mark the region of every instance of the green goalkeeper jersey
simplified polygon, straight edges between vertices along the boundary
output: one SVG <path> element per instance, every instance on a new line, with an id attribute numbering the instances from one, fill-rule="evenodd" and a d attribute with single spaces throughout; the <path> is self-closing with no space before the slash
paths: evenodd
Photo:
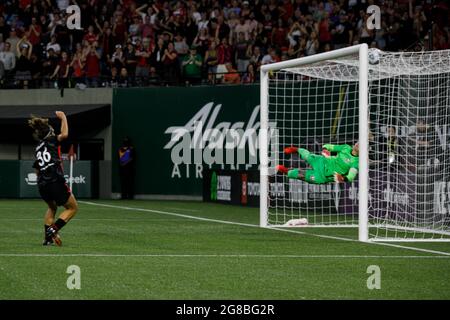
<path id="1" fill-rule="evenodd" d="M 352 156 L 352 147 L 346 144 L 340 145 L 336 145 L 326 144 L 322 147 L 332 152 L 336 152 L 338 155 L 327 158 L 327 163 L 325 167 L 326 172 L 325 176 L 331 176 L 335 174 L 333 173 L 338 173 L 344 176 L 349 182 L 353 181 L 356 177 L 358 171 L 359 165 L 359 156 Z"/>

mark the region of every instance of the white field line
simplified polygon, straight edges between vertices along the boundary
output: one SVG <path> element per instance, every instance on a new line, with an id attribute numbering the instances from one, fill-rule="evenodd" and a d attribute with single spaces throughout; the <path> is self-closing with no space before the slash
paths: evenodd
<path id="1" fill-rule="evenodd" d="M 146 212 L 155 213 L 166 215 L 181 217 L 189 219 L 218 223 L 225 224 L 242 226 L 249 227 L 260 228 L 259 225 L 236 222 L 230 221 L 213 219 L 182 214 L 178 213 L 157 210 L 140 208 L 120 206 L 106 204 L 96 203 L 85 201 L 78 201 L 81 203 L 95 206 L 106 207 L 117 209 L 126 210 Z M 373 245 L 377 245 L 386 246 L 415 251 L 441 255 L 450 256 L 450 252 L 446 252 L 414 247 L 406 246 L 395 244 L 379 242 L 367 242 L 367 244 Z M 299 231 L 295 230 L 283 229 L 271 227 L 267 227 L 266 229 L 299 234 L 316 237 L 336 240 L 356 242 L 361 243 L 361 242 L 355 239 L 317 234 L 306 232 Z"/>
<path id="2" fill-rule="evenodd" d="M 436 255 L 430 256 L 415 256 L 407 255 L 403 256 L 395 255 L 390 256 L 388 255 L 273 255 L 251 254 L 104 254 L 100 253 L 82 254 L 27 254 L 1 253 L 0 257 L 77 257 L 138 257 L 161 258 L 255 258 L 270 259 L 274 258 L 276 259 L 280 258 L 295 259 L 372 259 L 446 259 L 450 259 L 450 256 L 440 256 Z"/>
<path id="3" fill-rule="evenodd" d="M 176 210 L 188 212 L 200 212 L 200 210 L 194 209 L 189 209 L 174 207 L 166 207 L 163 209 Z"/>

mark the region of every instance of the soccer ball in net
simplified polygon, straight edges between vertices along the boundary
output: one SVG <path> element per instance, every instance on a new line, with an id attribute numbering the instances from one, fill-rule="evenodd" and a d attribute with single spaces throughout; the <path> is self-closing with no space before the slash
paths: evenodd
<path id="1" fill-rule="evenodd" d="M 380 59 L 380 51 L 377 49 L 370 49 L 368 55 L 368 60 L 371 65 L 374 65 L 379 63 Z"/>

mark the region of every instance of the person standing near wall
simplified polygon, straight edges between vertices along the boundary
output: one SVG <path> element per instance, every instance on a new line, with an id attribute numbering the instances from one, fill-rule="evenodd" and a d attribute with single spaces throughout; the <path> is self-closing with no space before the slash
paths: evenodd
<path id="1" fill-rule="evenodd" d="M 132 146 L 130 138 L 126 137 L 123 141 L 121 146 L 118 151 L 119 157 L 120 176 L 121 190 L 121 200 L 129 199 L 133 199 L 134 195 L 134 177 L 135 151 L 133 146 Z"/>

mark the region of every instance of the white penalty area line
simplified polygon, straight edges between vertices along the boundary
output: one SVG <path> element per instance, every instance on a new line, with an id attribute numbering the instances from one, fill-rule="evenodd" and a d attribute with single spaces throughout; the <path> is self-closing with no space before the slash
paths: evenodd
<path id="1" fill-rule="evenodd" d="M 220 220 L 183 214 L 172 212 L 150 209 L 131 207 L 113 205 L 83 201 L 79 201 L 79 203 L 96 206 L 125 210 L 147 212 L 160 214 L 181 217 L 188 219 L 232 225 L 259 228 L 261 227 L 259 225 L 236 222 L 232 221 Z M 300 234 L 315 237 L 335 240 L 356 242 L 361 243 L 359 240 L 349 238 L 325 235 L 306 232 L 295 230 L 284 229 L 272 227 L 267 227 L 263 229 Z M 435 254 L 445 256 L 450 256 L 450 252 L 446 252 L 427 249 L 382 242 L 366 242 L 367 244 L 385 246 L 414 251 Z"/>
<path id="2" fill-rule="evenodd" d="M 281 258 L 294 259 L 450 259 L 450 256 L 441 256 L 435 255 L 431 256 L 391 255 L 393 256 L 387 255 L 272 255 L 250 254 L 103 254 L 99 253 L 73 254 L 26 254 L 28 253 L 20 254 L 16 254 L 0 253 L 0 257 L 131 257 L 166 258 L 246 258 L 277 259 Z"/>

